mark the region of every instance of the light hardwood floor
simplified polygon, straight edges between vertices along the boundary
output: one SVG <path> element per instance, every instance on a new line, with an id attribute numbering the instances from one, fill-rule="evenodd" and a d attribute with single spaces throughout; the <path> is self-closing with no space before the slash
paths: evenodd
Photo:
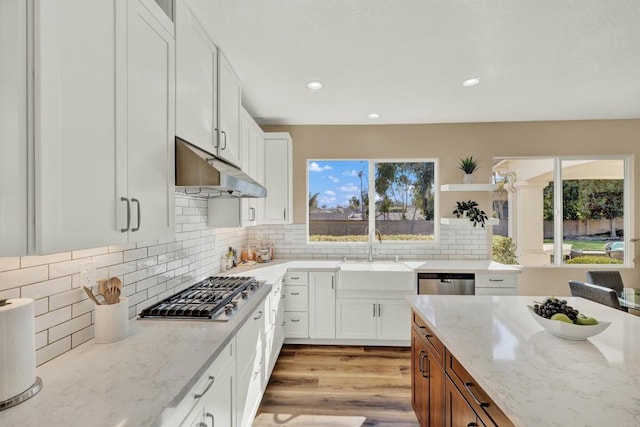
<path id="1" fill-rule="evenodd" d="M 281 426 L 362 426 L 417 427 L 418 423 L 411 406 L 411 361 L 410 348 L 393 347 L 327 346 L 284 345 L 259 408 L 254 427 Z"/>

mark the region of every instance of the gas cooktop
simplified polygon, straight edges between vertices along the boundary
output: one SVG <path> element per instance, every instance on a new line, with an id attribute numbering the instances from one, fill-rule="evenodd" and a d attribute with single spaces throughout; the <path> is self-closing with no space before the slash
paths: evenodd
<path id="1" fill-rule="evenodd" d="M 177 319 L 227 321 L 259 287 L 262 283 L 251 277 L 212 276 L 199 282 L 192 286 L 143 310 L 138 317 L 146 319 Z"/>

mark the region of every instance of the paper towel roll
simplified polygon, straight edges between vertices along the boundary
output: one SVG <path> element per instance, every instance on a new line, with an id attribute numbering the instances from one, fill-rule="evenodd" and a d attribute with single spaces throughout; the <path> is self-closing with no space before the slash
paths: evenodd
<path id="1" fill-rule="evenodd" d="M 35 336 L 34 315 L 34 300 L 24 298 L 22 299 L 9 299 L 6 305 L 0 307 L 0 403 L 24 392 L 34 384 L 36 376 Z"/>

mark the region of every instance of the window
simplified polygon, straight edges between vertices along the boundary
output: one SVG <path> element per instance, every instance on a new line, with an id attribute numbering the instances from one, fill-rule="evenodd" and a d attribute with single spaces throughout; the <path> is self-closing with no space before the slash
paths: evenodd
<path id="1" fill-rule="evenodd" d="M 435 238 L 434 228 L 435 210 L 435 182 L 436 164 L 434 160 L 407 161 L 385 160 L 307 160 L 308 202 L 308 241 L 313 242 L 367 242 L 376 239 L 386 242 L 397 242 L 416 241 L 433 242 Z"/>
<path id="2" fill-rule="evenodd" d="M 509 236 L 516 243 L 518 262 L 522 265 L 613 264 L 630 264 L 632 257 L 627 249 L 629 237 L 624 232 L 630 228 L 631 210 L 631 193 L 629 189 L 629 157 L 564 158 L 520 158 L 498 159 L 493 162 L 494 182 L 500 185 L 493 195 L 494 217 L 500 218 L 500 224 L 494 227 L 494 235 Z"/>

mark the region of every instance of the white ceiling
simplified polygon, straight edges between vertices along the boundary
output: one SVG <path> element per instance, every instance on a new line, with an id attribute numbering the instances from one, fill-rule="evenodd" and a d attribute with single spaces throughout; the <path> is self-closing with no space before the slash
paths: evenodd
<path id="1" fill-rule="evenodd" d="M 468 122 L 640 118 L 640 0 L 231 0 L 189 0 L 202 14 L 203 23 L 210 31 L 215 43 L 225 52 L 242 82 L 244 105 L 260 124 L 344 124 Z M 326 85 L 319 93 L 307 90 L 306 82 L 319 79 Z M 482 79 L 478 86 L 467 88 L 460 86 L 463 79 L 476 76 Z M 377 121 L 366 118 L 373 111 L 382 115 Z"/>

